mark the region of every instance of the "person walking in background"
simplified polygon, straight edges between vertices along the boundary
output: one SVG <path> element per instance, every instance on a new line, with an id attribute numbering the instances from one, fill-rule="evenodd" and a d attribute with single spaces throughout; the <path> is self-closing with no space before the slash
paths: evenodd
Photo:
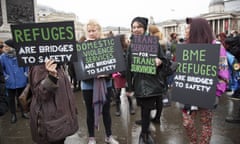
<path id="1" fill-rule="evenodd" d="M 157 73 L 154 75 L 141 73 L 133 72 L 130 71 L 131 67 L 131 62 L 132 58 L 131 54 L 132 54 L 131 50 L 132 50 L 131 46 L 129 47 L 127 55 L 127 88 L 126 86 L 127 95 L 131 95 L 133 91 L 136 98 L 138 106 L 140 106 L 141 110 L 141 132 L 139 138 L 139 144 L 154 144 L 154 140 L 150 134 L 149 128 L 150 122 L 150 113 L 152 109 L 155 109 L 155 104 L 156 102 L 162 94 L 163 89 L 167 86 L 164 83 L 163 76 L 160 75 L 161 68 L 163 68 L 166 59 L 164 58 L 164 54 L 159 44 L 157 57 L 155 58 L 155 62 L 157 69 Z M 132 37 L 136 36 L 145 35 L 147 30 L 148 23 L 148 19 L 143 17 L 136 17 L 132 20 L 131 25 L 131 27 Z"/>
<path id="2" fill-rule="evenodd" d="M 120 95 L 121 97 L 121 92 L 122 88 L 125 88 L 126 86 L 126 71 L 121 71 L 123 72 L 117 72 L 112 74 L 114 84 L 116 99 L 115 97 L 116 103 L 116 110 L 115 114 L 116 116 L 120 116 L 121 114 L 121 110 L 120 106 L 121 102 Z M 126 60 L 127 47 L 128 49 L 129 43 L 125 35 L 120 35 L 120 40 L 122 45 L 123 51 L 123 55 Z M 131 115 L 134 115 L 135 113 L 135 109 L 134 109 L 132 100 L 130 96 L 127 96 L 129 104 L 129 110 Z"/>
<path id="3" fill-rule="evenodd" d="M 151 119 L 152 122 L 158 124 L 160 124 L 160 118 L 162 113 L 163 105 L 163 97 L 162 94 L 159 98 L 159 99 L 156 100 L 156 113 L 154 117 L 152 118 Z M 149 34 L 150 36 L 154 36 L 158 37 L 159 41 L 160 44 L 163 51 L 163 52 L 167 51 L 165 49 L 165 44 L 162 43 L 161 45 L 161 41 L 163 40 L 163 36 L 159 29 L 156 25 L 150 25 L 148 29 L 149 29 Z M 167 81 L 166 77 L 164 81 L 165 83 L 167 86 Z M 166 95 L 167 91 L 167 90 L 166 88 L 166 93 L 165 91 L 163 95 Z M 164 47 L 164 48 L 162 47 L 163 45 Z"/>
<path id="4" fill-rule="evenodd" d="M 22 106 L 19 102 L 19 100 L 18 98 L 26 86 L 28 82 L 28 67 L 19 67 L 18 64 L 16 54 L 16 50 L 14 46 L 14 41 L 11 39 L 7 39 L 9 40 L 4 41 L 4 47 L 5 51 L 1 56 L 1 62 L 5 79 L 7 92 L 9 99 L 9 105 L 11 113 L 11 123 L 16 123 L 17 121 L 16 108 L 16 104 L 15 102 L 17 97 L 17 105 L 19 106 L 23 118 L 27 119 L 29 118 L 27 113 L 25 113 Z"/>
<path id="5" fill-rule="evenodd" d="M 30 67 L 29 74 L 29 81 L 32 93 L 32 101 L 30 107 L 30 125 L 31 133 L 33 141 L 39 144 L 64 144 L 65 138 L 70 135 L 74 134 L 78 129 L 77 109 L 76 104 L 75 96 L 72 91 L 70 82 L 68 76 L 64 70 L 63 65 L 57 64 L 52 60 L 48 60 L 43 64 Z"/>
<path id="6" fill-rule="evenodd" d="M 210 142 L 211 137 L 212 133 L 212 126 L 213 110 L 211 109 L 204 108 L 198 107 L 197 109 L 195 106 L 193 110 L 193 106 L 185 105 L 182 111 L 183 121 L 183 125 L 186 130 L 186 133 L 188 137 L 191 144 L 209 144 Z M 207 20 L 202 18 L 187 18 L 186 21 L 187 24 L 186 31 L 185 35 L 187 44 L 196 43 L 198 43 L 215 44 L 216 42 L 213 32 Z M 224 93 L 227 87 L 227 83 L 229 79 L 229 75 L 226 51 L 222 44 L 221 46 L 220 51 L 220 61 L 219 65 L 218 76 L 219 80 L 216 87 L 216 100 L 215 107 L 216 107 L 218 102 L 218 98 Z M 201 129 L 198 133 L 197 130 L 196 117 L 198 113 L 200 116 L 200 127 Z"/>
<path id="7" fill-rule="evenodd" d="M 112 87 L 111 75 L 100 75 L 95 78 L 84 80 L 81 81 L 82 94 L 84 99 L 85 104 L 87 113 L 87 126 L 88 130 L 89 138 L 88 144 L 96 144 L 95 136 L 95 132 L 94 130 L 95 128 L 99 128 L 99 124 L 100 114 L 102 114 L 103 122 L 105 129 L 106 138 L 105 136 L 105 142 L 111 144 L 118 144 L 119 142 L 113 138 L 111 129 L 112 125 L 110 110 L 111 95 Z M 101 39 L 102 35 L 102 30 L 100 24 L 94 20 L 89 20 L 89 21 L 86 26 L 87 36 L 86 34 L 87 40 L 87 41 L 91 41 L 99 39 Z"/>

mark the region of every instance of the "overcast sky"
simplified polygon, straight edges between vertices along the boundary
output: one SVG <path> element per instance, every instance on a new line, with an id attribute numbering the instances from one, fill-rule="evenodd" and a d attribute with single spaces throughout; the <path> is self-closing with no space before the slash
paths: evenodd
<path id="1" fill-rule="evenodd" d="M 37 3 L 43 5 L 48 6 L 60 11 L 68 12 L 72 12 L 76 14 L 79 18 L 79 22 L 86 23 L 90 19 L 95 19 L 103 26 L 120 26 L 129 27 L 132 19 L 137 16 L 143 16 L 148 18 L 151 16 L 154 18 L 155 22 L 160 22 L 164 20 L 173 19 L 179 19 L 188 17 L 193 16 L 197 16 L 201 14 L 208 13 L 208 8 L 210 0 L 37 0 Z"/>

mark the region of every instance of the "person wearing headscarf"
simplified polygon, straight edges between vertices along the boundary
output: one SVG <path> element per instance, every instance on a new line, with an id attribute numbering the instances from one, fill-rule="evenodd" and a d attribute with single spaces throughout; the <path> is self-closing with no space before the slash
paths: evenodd
<path id="1" fill-rule="evenodd" d="M 164 58 L 164 54 L 159 44 L 158 48 L 158 52 L 154 62 L 155 62 L 156 70 L 157 70 L 156 74 L 149 74 L 134 72 L 131 71 L 132 50 L 131 43 L 127 53 L 127 85 L 126 89 L 127 95 L 131 95 L 133 91 L 137 101 L 137 105 L 140 106 L 141 110 L 141 131 L 139 139 L 139 144 L 153 144 L 155 143 L 151 135 L 149 130 L 150 120 L 150 113 L 152 109 L 155 109 L 155 104 L 156 102 L 163 93 L 163 92 L 166 87 L 166 83 L 165 85 L 164 79 L 161 73 L 162 68 L 165 66 L 166 59 Z M 147 35 L 148 19 L 144 17 L 136 17 L 132 20 L 131 25 L 132 39 L 136 36 Z"/>

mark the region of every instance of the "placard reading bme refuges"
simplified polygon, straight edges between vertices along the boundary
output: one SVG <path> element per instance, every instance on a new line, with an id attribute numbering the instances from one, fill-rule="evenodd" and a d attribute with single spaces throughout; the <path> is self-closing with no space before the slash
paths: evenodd
<path id="1" fill-rule="evenodd" d="M 77 47 L 78 58 L 78 62 L 74 62 L 74 66 L 77 79 L 79 80 L 83 80 L 92 78 L 96 78 L 99 75 L 111 74 L 115 72 L 118 72 L 126 70 L 126 66 L 124 58 L 123 53 L 122 47 L 120 41 L 120 36 L 117 36 L 109 38 L 96 40 L 92 41 L 88 41 L 81 43 L 77 43 L 76 47 Z"/>
<path id="2" fill-rule="evenodd" d="M 11 25 L 11 28 L 13 39 L 14 40 L 17 54 L 17 58 L 19 66 L 28 66 L 40 64 L 44 63 L 46 59 L 53 59 L 57 63 L 61 63 L 65 62 L 76 61 L 77 59 L 76 41 L 75 37 L 74 22 L 72 21 L 66 21 L 62 22 L 58 22 L 38 23 L 28 23 L 15 25 Z"/>
<path id="3" fill-rule="evenodd" d="M 134 72 L 150 74 L 156 74 L 156 68 L 155 59 L 157 56 L 159 45 L 159 40 L 157 37 L 153 36 L 150 36 L 142 35 L 140 36 L 133 36 L 131 40 L 131 71 Z"/>
<path id="4" fill-rule="evenodd" d="M 179 65 L 175 74 L 174 79 L 174 85 L 172 89 L 172 100 L 177 101 L 181 103 L 186 104 L 197 106 L 204 108 L 213 108 L 215 102 L 216 94 L 216 85 L 218 81 L 219 56 L 220 54 L 220 45 L 216 44 L 179 44 L 176 48 L 176 59 Z"/>

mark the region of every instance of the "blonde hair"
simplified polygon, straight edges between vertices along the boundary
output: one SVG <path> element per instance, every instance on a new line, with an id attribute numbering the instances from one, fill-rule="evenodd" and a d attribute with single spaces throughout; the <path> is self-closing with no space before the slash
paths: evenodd
<path id="1" fill-rule="evenodd" d="M 102 34 L 102 28 L 100 24 L 95 20 L 94 19 L 90 19 L 86 25 L 86 29 L 85 27 L 86 31 L 87 34 L 87 27 L 89 26 L 96 27 L 100 35 L 99 34 L 99 38 L 103 37 Z"/>
<path id="2" fill-rule="evenodd" d="M 149 25 L 149 28 L 148 29 L 150 34 L 154 36 L 156 36 L 160 39 L 158 40 L 161 40 L 163 39 L 163 35 L 160 31 L 158 27 L 155 25 Z"/>

